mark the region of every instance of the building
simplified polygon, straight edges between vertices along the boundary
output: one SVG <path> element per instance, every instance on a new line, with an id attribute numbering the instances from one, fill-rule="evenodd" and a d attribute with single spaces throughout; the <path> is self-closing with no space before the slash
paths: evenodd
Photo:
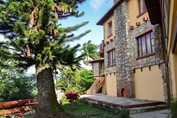
<path id="1" fill-rule="evenodd" d="M 161 31 L 161 26 L 158 24 L 152 25 L 149 19 L 149 15 L 144 0 L 114 0 L 114 4 L 110 10 L 98 21 L 97 25 L 102 25 L 104 29 L 104 39 L 100 45 L 100 49 L 99 53 L 101 58 L 98 60 L 91 61 L 94 73 L 95 79 L 96 79 L 94 83 L 87 92 L 89 94 L 98 93 L 102 93 L 113 96 L 144 99 L 150 100 L 167 101 L 168 99 L 168 85 L 167 78 L 168 80 L 167 72 L 168 74 L 168 69 L 165 62 L 166 58 L 163 48 L 163 43 Z M 104 69 L 104 73 L 102 72 Z"/>
<path id="2" fill-rule="evenodd" d="M 177 0 L 154 0 L 153 2 L 151 1 L 146 0 L 147 9 L 149 14 L 150 14 L 150 18 L 151 24 L 159 24 L 161 27 L 161 31 L 163 35 L 162 39 L 163 41 L 164 46 L 163 47 L 165 53 L 166 59 L 166 63 L 168 67 L 168 75 L 169 89 L 170 87 L 169 93 L 173 98 L 177 98 Z"/>

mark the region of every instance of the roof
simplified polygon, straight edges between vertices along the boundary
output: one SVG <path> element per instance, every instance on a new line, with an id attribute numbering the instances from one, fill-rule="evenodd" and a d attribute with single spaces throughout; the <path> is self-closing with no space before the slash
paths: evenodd
<path id="1" fill-rule="evenodd" d="M 104 58 L 100 58 L 100 59 L 89 61 L 89 63 L 93 63 L 100 62 L 104 61 Z"/>
<path id="2" fill-rule="evenodd" d="M 174 31 L 173 42 L 172 47 L 172 51 L 174 54 L 176 50 L 174 49 L 177 49 L 177 15 L 176 18 L 176 22 Z"/>
<path id="3" fill-rule="evenodd" d="M 107 12 L 97 23 L 97 25 L 103 25 L 104 22 L 112 15 L 114 11 L 118 6 L 119 5 L 120 5 L 122 1 L 125 1 L 123 0 L 117 0 L 117 1 Z"/>
<path id="4" fill-rule="evenodd" d="M 160 4 L 159 0 L 145 0 L 146 5 L 148 13 L 150 18 L 151 24 L 154 24 L 152 25 L 156 24 L 160 24 L 161 22 L 161 13 Z"/>

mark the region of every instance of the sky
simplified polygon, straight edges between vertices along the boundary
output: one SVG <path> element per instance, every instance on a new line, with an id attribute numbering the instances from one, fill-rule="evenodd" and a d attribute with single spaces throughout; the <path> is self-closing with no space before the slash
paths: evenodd
<path id="1" fill-rule="evenodd" d="M 96 25 L 96 24 L 103 16 L 113 5 L 113 0 L 86 0 L 85 2 L 80 5 L 79 6 L 79 11 L 84 11 L 85 13 L 85 15 L 79 18 L 75 18 L 73 17 L 60 21 L 63 27 L 71 26 L 76 25 L 85 21 L 89 21 L 89 24 L 86 25 L 74 32 L 75 35 L 77 35 L 81 33 L 86 31 L 87 30 L 91 30 L 91 32 L 82 38 L 78 41 L 75 41 L 74 44 L 78 44 L 78 43 L 82 45 L 82 44 L 91 40 L 92 43 L 99 45 L 103 39 L 103 27 L 101 26 Z M 35 72 L 34 67 L 32 67 L 28 69 L 28 74 L 34 74 Z M 0 36 L 0 39 L 1 41 L 4 40 L 3 36 Z"/>
<path id="2" fill-rule="evenodd" d="M 89 21 L 89 24 L 86 25 L 81 28 L 75 33 L 76 35 L 83 32 L 87 30 L 91 30 L 91 32 L 80 40 L 79 41 L 76 41 L 76 43 L 80 43 L 82 44 L 87 41 L 90 40 L 95 44 L 100 44 L 103 39 L 103 27 L 101 26 L 96 25 L 96 24 L 103 16 L 112 6 L 113 4 L 113 0 L 86 0 L 86 2 L 85 2 L 80 5 L 79 6 L 79 10 L 85 12 L 85 15 L 83 17 L 79 18 L 70 18 L 66 20 L 62 21 L 62 26 L 72 26 L 83 22 L 84 21 Z"/>

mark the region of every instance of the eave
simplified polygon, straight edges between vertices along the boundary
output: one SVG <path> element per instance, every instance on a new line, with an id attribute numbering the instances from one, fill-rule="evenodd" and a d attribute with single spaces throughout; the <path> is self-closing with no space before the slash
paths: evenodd
<path id="1" fill-rule="evenodd" d="M 97 25 L 103 25 L 106 20 L 114 13 L 114 11 L 118 6 L 119 5 L 120 5 L 122 1 L 125 1 L 123 0 L 118 0 L 107 12 L 97 23 Z"/>
<path id="2" fill-rule="evenodd" d="M 175 52 L 177 49 L 176 50 L 177 46 L 176 48 L 177 45 L 177 15 L 176 17 L 176 21 L 175 26 L 173 39 L 172 46 L 172 53 L 177 53 Z"/>
<path id="3" fill-rule="evenodd" d="M 145 0 L 145 2 L 150 19 L 151 23 L 151 24 L 155 25 L 156 24 L 160 24 L 161 22 L 161 9 L 159 0 Z"/>
<path id="4" fill-rule="evenodd" d="M 104 58 L 99 59 L 90 61 L 89 62 L 89 63 L 93 63 L 102 62 L 104 61 Z"/>

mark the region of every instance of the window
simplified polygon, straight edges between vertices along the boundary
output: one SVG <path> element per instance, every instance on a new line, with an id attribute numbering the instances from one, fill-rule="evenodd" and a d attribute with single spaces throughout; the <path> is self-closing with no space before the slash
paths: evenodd
<path id="1" fill-rule="evenodd" d="M 154 54 L 155 50 L 155 48 L 154 44 L 155 46 L 154 41 L 154 35 L 152 31 L 152 30 L 148 32 L 138 37 L 137 38 L 138 55 L 138 58 L 143 57 L 149 56 Z"/>
<path id="2" fill-rule="evenodd" d="M 108 38 L 111 34 L 112 36 L 112 22 L 109 22 L 108 25 Z"/>
<path id="3" fill-rule="evenodd" d="M 139 0 L 139 10 L 140 14 L 141 14 L 145 12 L 146 12 L 147 9 L 146 8 L 145 1 L 143 0 Z"/>
<path id="4" fill-rule="evenodd" d="M 100 74 L 104 74 L 104 69 L 105 71 L 104 65 L 104 61 L 102 62 L 100 62 Z"/>
<path id="5" fill-rule="evenodd" d="M 104 61 L 102 62 L 100 62 L 100 69 L 104 68 Z"/>
<path id="6" fill-rule="evenodd" d="M 111 49 L 113 50 L 108 51 L 108 66 L 111 66 L 115 64 L 115 49 Z"/>

